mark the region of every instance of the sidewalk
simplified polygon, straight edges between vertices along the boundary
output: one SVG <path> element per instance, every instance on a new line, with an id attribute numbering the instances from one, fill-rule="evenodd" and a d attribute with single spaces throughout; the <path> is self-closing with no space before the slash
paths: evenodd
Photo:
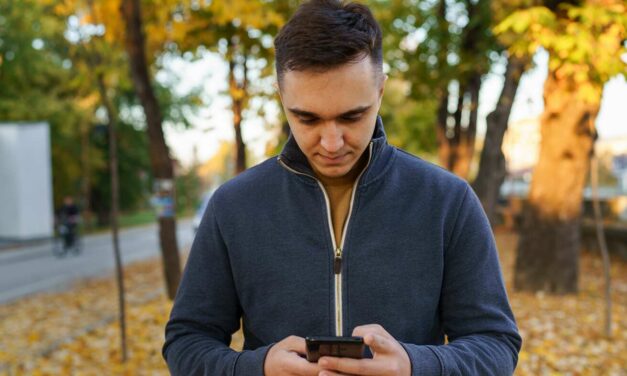
<path id="1" fill-rule="evenodd" d="M 45 243 L 50 243 L 54 238 L 42 238 L 23 240 L 3 238 L 0 238 L 0 255 L 5 252 L 26 247 L 34 246 L 39 245 Z"/>
<path id="2" fill-rule="evenodd" d="M 42 256 L 52 252 L 53 243 L 53 239 L 44 239 L 44 240 L 16 242 L 0 241 L 0 263 L 11 262 L 23 260 Z"/>
<path id="3" fill-rule="evenodd" d="M 43 238 L 24 240 L 13 240 L 4 238 L 0 238 L 0 263 L 11 261 L 16 261 L 24 259 L 32 258 L 47 254 L 52 252 L 53 243 L 56 239 L 52 237 L 50 238 Z M 111 237 L 111 230 L 107 228 L 80 234 L 82 239 L 89 237 L 94 238 Z M 124 232 L 129 230 L 153 226 L 155 222 L 120 228 L 120 232 Z M 181 221 L 187 220 L 184 218 L 178 220 Z"/>

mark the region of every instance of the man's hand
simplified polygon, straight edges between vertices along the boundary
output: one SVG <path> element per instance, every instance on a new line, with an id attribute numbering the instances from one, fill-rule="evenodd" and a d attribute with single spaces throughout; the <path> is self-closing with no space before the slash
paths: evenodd
<path id="1" fill-rule="evenodd" d="M 411 365 L 409 357 L 404 348 L 381 326 L 377 324 L 372 324 L 356 327 L 353 332 L 352 336 L 360 336 L 364 338 L 364 343 L 369 346 L 373 353 L 373 359 L 356 359 L 332 357 L 323 357 L 319 359 L 318 364 L 323 370 L 318 376 L 357 375 L 398 376 L 410 376 L 411 372 Z"/>
<path id="2" fill-rule="evenodd" d="M 316 363 L 311 363 L 304 358 L 306 351 L 306 343 L 304 338 L 295 336 L 290 336 L 273 345 L 268 352 L 264 364 L 264 376 L 281 376 L 285 375 L 298 376 L 317 376 L 321 370 Z"/>

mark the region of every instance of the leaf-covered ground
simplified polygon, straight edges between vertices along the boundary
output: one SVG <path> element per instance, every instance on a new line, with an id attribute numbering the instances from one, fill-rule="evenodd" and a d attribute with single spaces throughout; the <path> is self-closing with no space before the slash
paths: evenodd
<path id="1" fill-rule="evenodd" d="M 126 269 L 129 359 L 123 365 L 120 361 L 116 287 L 112 278 L 87 281 L 65 292 L 35 295 L 0 307 L 0 375 L 168 375 L 167 369 L 160 354 L 163 338 L 163 330 L 171 305 L 163 293 L 162 273 L 159 260 L 133 264 Z M 627 375 L 627 276 L 627 263 L 613 259 L 612 271 L 613 285 L 613 331 L 611 340 L 603 336 L 604 303 L 602 265 L 597 254 L 583 253 L 581 266 L 580 293 L 575 296 L 555 296 L 510 292 L 510 298 L 524 341 L 516 375 Z M 498 231 L 496 236 L 500 251 L 504 274 L 510 288 L 516 236 L 510 232 Z M 233 342 L 233 348 L 241 347 L 241 333 L 237 333 Z"/>
<path id="2" fill-rule="evenodd" d="M 539 293 L 535 294 L 512 292 L 513 269 L 517 236 L 509 232 L 497 232 L 496 237 L 500 252 L 500 257 L 512 307 L 523 339 L 523 344 L 516 375 L 627 375 L 627 263 L 616 258 L 612 260 L 611 272 L 612 286 L 612 336 L 608 339 L 604 334 L 605 301 L 604 294 L 604 277 L 601 257 L 595 253 L 586 252 L 582 253 L 580 268 L 579 294 L 571 296 L 552 296 Z"/>

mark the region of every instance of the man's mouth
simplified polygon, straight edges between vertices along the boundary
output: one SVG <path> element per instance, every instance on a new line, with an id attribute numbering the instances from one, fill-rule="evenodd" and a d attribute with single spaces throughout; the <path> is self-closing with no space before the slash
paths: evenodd
<path id="1" fill-rule="evenodd" d="M 345 158 L 347 154 L 345 154 L 334 156 L 327 156 L 320 154 L 320 156 L 323 161 L 324 162 L 330 164 L 338 164 L 342 162 Z"/>

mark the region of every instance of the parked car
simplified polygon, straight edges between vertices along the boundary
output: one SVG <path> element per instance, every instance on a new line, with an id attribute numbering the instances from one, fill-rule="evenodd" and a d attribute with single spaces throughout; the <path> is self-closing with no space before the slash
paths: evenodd
<path id="1" fill-rule="evenodd" d="M 196 211 L 195 215 L 193 219 L 193 228 L 194 234 L 196 233 L 198 229 L 203 216 L 214 190 L 210 190 L 204 193 L 201 202 Z"/>

